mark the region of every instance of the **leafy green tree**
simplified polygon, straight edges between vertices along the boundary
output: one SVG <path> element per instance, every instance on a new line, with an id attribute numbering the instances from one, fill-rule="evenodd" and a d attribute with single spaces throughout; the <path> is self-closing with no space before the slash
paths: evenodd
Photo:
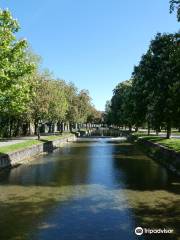
<path id="1" fill-rule="evenodd" d="M 27 61 L 26 54 L 27 44 L 26 40 L 17 40 L 15 35 L 19 29 L 19 25 L 17 21 L 11 17 L 11 13 L 7 10 L 0 10 L 0 111 L 2 118 L 7 119 L 6 122 L 10 123 L 13 118 L 25 111 L 28 102 L 30 98 L 30 87 L 28 82 L 25 77 L 29 74 L 34 70 L 34 64 Z"/>
<path id="2" fill-rule="evenodd" d="M 68 85 L 67 83 L 65 90 L 66 98 L 68 103 L 68 107 L 66 115 L 65 122 L 69 122 L 70 123 L 71 131 L 72 129 L 72 125 L 77 122 L 78 122 L 79 117 L 78 114 L 78 98 L 77 96 L 78 92 L 76 87 L 73 83 L 69 83 Z"/>
<path id="3" fill-rule="evenodd" d="M 143 116 L 142 120 L 146 120 L 157 132 L 160 131 L 160 126 L 165 124 L 167 129 L 167 137 L 169 138 L 171 130 L 172 123 L 177 109 L 178 109 L 178 102 L 174 100 L 175 92 L 174 92 L 179 81 L 179 58 L 179 54 L 178 34 L 157 34 L 154 40 L 152 40 L 148 51 L 142 58 L 138 67 L 136 67 L 133 76 L 133 85 L 135 97 L 135 105 L 136 117 Z"/>
<path id="4" fill-rule="evenodd" d="M 152 57 L 150 51 L 147 52 L 147 53 L 143 55 L 140 62 L 138 66 L 135 67 L 132 76 L 132 82 L 133 94 L 134 102 L 133 100 L 134 105 L 133 114 L 136 127 L 142 126 L 147 120 L 149 129 L 150 127 L 150 118 L 147 114 L 147 112 L 148 104 L 150 100 L 148 97 L 149 90 L 151 89 L 151 83 L 152 75 L 154 70 L 153 69 L 149 67 L 152 61 Z"/>
<path id="5" fill-rule="evenodd" d="M 87 117 L 87 122 L 89 123 L 93 123 L 98 124 L 102 123 L 102 112 L 101 112 L 97 110 L 96 109 L 93 105 L 89 105 L 88 113 L 86 114 L 88 114 Z"/>
<path id="6" fill-rule="evenodd" d="M 119 126 L 128 126 L 130 131 L 131 131 L 133 123 L 134 123 L 133 116 L 133 110 L 134 106 L 133 101 L 132 82 L 133 81 L 129 80 L 127 81 L 121 82 L 121 83 L 117 85 L 113 92 L 113 96 L 111 100 L 111 103 L 106 103 L 109 105 L 106 105 L 106 116 L 107 122 L 110 126 L 110 123 Z"/>
<path id="7" fill-rule="evenodd" d="M 113 114 L 111 108 L 111 101 L 109 100 L 107 100 L 105 106 L 104 123 L 105 122 L 109 127 L 113 122 Z"/>
<path id="8" fill-rule="evenodd" d="M 70 123 L 72 128 L 74 123 L 86 123 L 90 115 L 97 113 L 91 103 L 91 99 L 88 91 L 84 90 L 78 91 L 75 85 L 55 78 L 53 76 L 49 71 L 40 71 L 39 64 L 41 59 L 29 49 L 26 40 L 16 40 L 16 34 L 20 29 L 18 22 L 13 18 L 8 10 L 0 10 L 0 135 L 12 135 L 27 134 L 31 123 L 33 122 L 35 126 L 35 132 L 37 133 L 40 123 L 48 123 L 50 128 L 53 128 L 54 124 L 58 123 L 61 127 L 64 122 Z"/>
<path id="9" fill-rule="evenodd" d="M 0 13 L 0 107 L 1 111 L 10 114 L 16 112 L 23 112 L 26 108 L 26 104 L 29 99 L 29 87 L 28 83 L 24 77 L 26 75 L 32 72 L 34 65 L 26 60 L 26 54 L 27 42 L 24 40 L 16 40 L 15 33 L 19 31 L 19 26 L 16 20 L 14 20 L 8 10 L 1 10 Z"/>
<path id="10" fill-rule="evenodd" d="M 180 0 L 170 0 L 170 13 L 175 12 L 173 11 L 177 10 L 177 18 L 179 22 L 180 20 Z"/>
<path id="11" fill-rule="evenodd" d="M 173 102 L 171 87 L 180 79 L 176 76 L 179 74 L 179 71 L 176 59 L 177 56 L 176 53 L 179 47 L 177 44 L 177 36 L 173 34 L 158 34 L 152 42 L 151 41 L 150 49 L 152 56 L 152 60 L 156 66 L 158 66 L 157 71 L 154 71 L 154 76 L 152 77 L 152 81 L 153 91 L 151 91 L 149 95 L 151 100 L 150 106 L 152 110 L 155 122 L 159 120 L 160 122 L 164 121 L 166 125 L 167 133 L 167 138 L 170 138 L 172 124 L 175 112 L 174 111 L 174 106 L 178 107 L 179 103 Z"/>
<path id="12" fill-rule="evenodd" d="M 62 123 L 65 119 L 66 113 L 68 108 L 68 104 L 65 92 L 65 82 L 61 80 L 52 80 L 50 81 L 49 82 L 49 88 L 50 92 L 49 101 L 48 115 L 47 119 L 49 120 L 50 125 L 52 125 L 56 123 Z"/>
<path id="13" fill-rule="evenodd" d="M 91 99 L 87 90 L 81 90 L 79 93 L 78 91 L 74 84 L 71 83 L 66 86 L 66 95 L 68 103 L 68 108 L 66 116 L 66 121 L 70 123 L 70 125 L 71 131 L 74 124 L 79 123 L 86 123 L 90 112 L 91 106 Z"/>
<path id="14" fill-rule="evenodd" d="M 90 112 L 91 114 L 91 98 L 90 98 L 88 90 L 83 89 L 83 90 L 80 91 L 78 95 L 78 122 L 82 123 L 87 122 L 87 119 Z"/>
<path id="15" fill-rule="evenodd" d="M 149 131 L 151 126 L 158 133 L 161 127 L 165 126 L 167 130 L 167 138 L 169 138 L 171 133 L 171 128 L 173 125 L 179 127 L 176 123 L 180 123 L 180 103 L 179 98 L 180 54 L 179 34 L 157 34 L 155 38 L 151 42 L 150 46 L 146 54 L 143 55 L 139 64 L 134 69 L 131 81 L 126 81 L 118 84 L 114 90 L 112 99 L 108 107 L 108 114 L 105 114 L 110 117 L 112 123 L 118 126 L 121 125 L 128 125 L 130 129 L 132 125 L 139 126 L 147 122 Z"/>

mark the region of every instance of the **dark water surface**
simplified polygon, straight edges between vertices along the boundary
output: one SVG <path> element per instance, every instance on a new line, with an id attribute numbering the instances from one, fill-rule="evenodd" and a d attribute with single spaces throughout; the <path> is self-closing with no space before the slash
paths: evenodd
<path id="1" fill-rule="evenodd" d="M 70 144 L 49 155 L 39 157 L 35 160 L 28 163 L 17 168 L 0 173 L 0 240 L 112 240 L 157 239 L 171 239 L 175 240 L 180 239 L 180 180 L 172 176 L 161 166 L 152 160 L 148 158 L 132 144 L 111 139 L 103 139 L 85 140 Z M 138 226 L 149 228 L 166 228 L 174 230 L 174 234 L 153 235 L 147 234 L 140 236 L 135 236 L 134 229 Z"/>

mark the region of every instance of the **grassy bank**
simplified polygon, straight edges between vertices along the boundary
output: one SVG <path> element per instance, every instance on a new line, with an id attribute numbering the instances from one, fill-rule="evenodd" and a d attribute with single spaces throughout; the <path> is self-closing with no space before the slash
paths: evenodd
<path id="1" fill-rule="evenodd" d="M 180 139 L 170 138 L 172 139 L 167 139 L 164 137 L 157 136 L 153 135 L 148 136 L 148 135 L 141 133 L 135 133 L 132 135 L 138 138 L 144 139 L 152 142 L 157 143 L 168 148 L 173 150 L 177 152 L 180 152 Z"/>
<path id="2" fill-rule="evenodd" d="M 49 141 L 57 140 L 65 137 L 72 136 L 74 135 L 70 133 L 65 133 L 62 135 L 56 135 L 46 136 L 42 136 L 40 140 L 33 139 L 29 140 L 25 140 L 22 142 L 9 145 L 0 147 L 0 154 L 4 154 L 14 152 L 18 150 L 20 150 L 25 149 L 34 145 L 42 144 L 43 143 Z"/>

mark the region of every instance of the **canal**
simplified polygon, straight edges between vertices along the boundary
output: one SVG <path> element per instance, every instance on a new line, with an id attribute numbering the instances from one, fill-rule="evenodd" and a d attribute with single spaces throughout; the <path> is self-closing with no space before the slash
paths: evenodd
<path id="1" fill-rule="evenodd" d="M 68 144 L 63 148 L 61 148 L 50 154 L 38 157 L 37 159 L 13 169 L 4 171 L 0 173 L 0 240 L 7 240 L 117 240 L 121 239 L 125 240 L 144 239 L 162 239 L 162 235 L 156 234 L 157 235 L 144 234 L 139 237 L 134 233 L 134 229 L 138 226 L 145 228 L 166 228 L 175 230 L 173 234 L 164 234 L 163 239 L 169 239 L 178 240 L 180 235 L 180 180 L 172 176 L 161 166 L 146 156 L 134 145 L 121 140 L 106 138 L 92 139 L 81 139 L 77 142 Z"/>

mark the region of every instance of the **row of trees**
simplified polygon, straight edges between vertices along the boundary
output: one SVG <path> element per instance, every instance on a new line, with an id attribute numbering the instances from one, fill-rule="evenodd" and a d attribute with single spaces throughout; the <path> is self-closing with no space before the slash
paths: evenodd
<path id="1" fill-rule="evenodd" d="M 167 138 L 170 137 L 172 126 L 180 129 L 180 33 L 172 34 L 160 34 L 159 32 L 151 42 L 148 51 L 142 57 L 138 66 L 135 66 L 130 80 L 119 83 L 114 90 L 112 99 L 106 103 L 106 121 L 109 125 L 124 126 L 128 126 L 130 131 L 133 125 L 137 130 L 139 126 L 143 126 L 147 125 L 149 134 L 151 127 L 158 133 L 164 127 L 167 131 Z M 170 0 L 170 12 L 177 11 L 177 18 L 180 22 L 180 0 Z"/>
<path id="2" fill-rule="evenodd" d="M 142 57 L 138 66 L 135 66 L 131 80 L 125 81 L 118 84 L 114 90 L 112 99 L 106 104 L 106 120 L 108 124 L 112 124 L 118 126 L 129 126 L 130 131 L 133 125 L 136 129 L 140 126 L 148 125 L 148 133 L 152 127 L 158 133 L 164 127 L 167 131 L 167 138 L 170 137 L 172 126 L 180 129 L 180 34 L 162 34 L 158 33 L 153 41 L 151 41 L 148 51 Z"/>
<path id="3" fill-rule="evenodd" d="M 87 90 L 78 91 L 75 85 L 59 79 L 55 79 L 49 71 L 39 71 L 40 58 L 29 50 L 27 42 L 25 39 L 17 40 L 16 35 L 20 28 L 17 20 L 13 19 L 10 12 L 7 10 L 0 10 L 0 136 L 13 136 L 30 133 L 31 125 L 34 124 L 34 129 L 37 134 L 38 124 L 48 122 L 49 126 L 50 126 L 57 122 L 61 130 L 63 122 L 69 122 L 71 129 L 74 123 L 83 123 L 97 121 L 100 119 L 100 114 L 94 107 L 91 102 L 91 99 Z"/>

